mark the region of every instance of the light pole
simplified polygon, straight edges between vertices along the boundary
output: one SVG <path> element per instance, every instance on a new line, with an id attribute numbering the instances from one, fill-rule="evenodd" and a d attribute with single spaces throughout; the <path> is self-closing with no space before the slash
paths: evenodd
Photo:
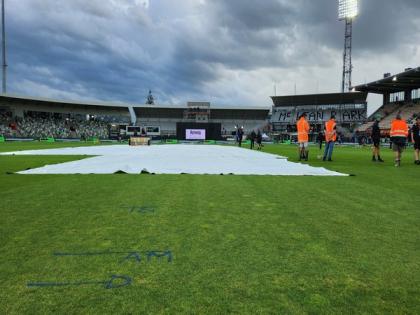
<path id="1" fill-rule="evenodd" d="M 6 95 L 7 89 L 6 91 L 7 84 L 6 86 L 7 75 L 7 71 L 6 52 L 6 41 L 5 22 L 5 0 L 2 0 L 2 62 L 3 60 L 2 68 L 3 72 L 2 81 L 2 93 Z"/>
<path id="2" fill-rule="evenodd" d="M 352 26 L 354 18 L 358 15 L 359 10 L 358 3 L 359 0 L 339 0 L 338 17 L 340 21 L 345 20 L 345 40 L 343 58 L 343 63 L 342 86 L 342 93 L 350 91 L 352 84 L 352 45 Z"/>

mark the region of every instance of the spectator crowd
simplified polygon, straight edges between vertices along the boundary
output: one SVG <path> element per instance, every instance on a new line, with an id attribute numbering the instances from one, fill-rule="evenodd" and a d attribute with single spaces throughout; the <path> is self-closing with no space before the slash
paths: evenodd
<path id="1" fill-rule="evenodd" d="M 109 138 L 108 125 L 106 122 L 95 120 L 81 120 L 73 118 L 40 117 L 32 117 L 26 114 L 24 118 L 14 117 L 9 113 L 0 113 L 0 134 L 7 138 L 9 137 L 18 138 L 30 138 L 37 139 L 51 137 L 61 139 L 86 139 L 92 137 L 96 137 L 101 139 L 105 139 Z"/>

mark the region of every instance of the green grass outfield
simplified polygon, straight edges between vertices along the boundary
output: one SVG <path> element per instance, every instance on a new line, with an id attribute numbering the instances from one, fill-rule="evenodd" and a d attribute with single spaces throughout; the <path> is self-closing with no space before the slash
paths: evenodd
<path id="1" fill-rule="evenodd" d="M 311 148 L 311 166 L 325 165 L 330 169 L 356 175 L 352 177 L 207 176 L 175 175 L 13 175 L 7 173 L 76 159 L 81 157 L 0 156 L 0 314 L 226 314 L 418 314 L 420 310 L 420 167 L 413 164 L 412 149 L 405 152 L 402 168 L 394 168 L 391 150 L 383 149 L 384 164 L 372 164 L 369 148 L 337 148 L 332 163 L 317 160 L 318 149 Z M 75 146 L 80 144 L 1 143 L 0 151 L 68 146 Z M 263 149 L 268 152 L 289 156 L 292 161 L 296 159 L 296 146 L 272 145 Z M 120 288 L 105 288 L 124 284 L 124 280 L 109 281 L 113 274 L 132 278 L 131 284 Z M 172 259 L 149 256 L 154 251 L 171 251 Z M 41 282 L 56 286 L 27 287 Z M 53 253 L 84 254 L 77 256 L 58 256 Z"/>

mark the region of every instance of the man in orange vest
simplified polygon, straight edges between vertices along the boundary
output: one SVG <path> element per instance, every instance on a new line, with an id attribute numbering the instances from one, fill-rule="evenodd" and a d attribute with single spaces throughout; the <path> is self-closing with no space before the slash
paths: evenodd
<path id="1" fill-rule="evenodd" d="M 299 148 L 299 161 L 303 159 L 308 162 L 309 149 L 308 148 L 309 140 L 309 136 L 310 126 L 306 118 L 308 114 L 304 113 L 303 113 L 297 123 L 298 138 Z"/>
<path id="2" fill-rule="evenodd" d="M 332 114 L 330 120 L 325 123 L 324 131 L 325 135 L 325 139 L 326 143 L 325 148 L 323 159 L 325 162 L 328 158 L 328 161 L 332 161 L 332 155 L 334 147 L 335 142 L 337 139 L 336 123 L 334 114 L 333 116 Z"/>
<path id="3" fill-rule="evenodd" d="M 392 144 L 393 151 L 395 152 L 395 166 L 399 168 L 401 161 L 401 156 L 404 149 L 405 148 L 408 135 L 408 127 L 407 122 L 401 119 L 401 115 L 402 114 L 398 113 L 397 118 L 392 121 L 391 126 L 390 136 Z"/>

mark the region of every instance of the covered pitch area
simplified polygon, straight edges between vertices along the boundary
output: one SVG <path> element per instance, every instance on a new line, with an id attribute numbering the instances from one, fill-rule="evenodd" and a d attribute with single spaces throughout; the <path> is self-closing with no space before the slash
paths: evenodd
<path id="1" fill-rule="evenodd" d="M 32 169 L 19 172 L 19 174 L 112 174 L 117 173 L 138 174 L 142 173 L 163 174 L 192 174 L 233 175 L 272 175 L 295 176 L 346 176 L 323 168 L 317 168 L 299 163 L 289 162 L 286 157 L 230 146 L 212 145 L 160 145 L 144 147 L 131 147 L 127 145 L 106 145 L 108 146 L 80 147 L 58 149 L 21 151 L 4 153 L 10 155 L 32 155 L 37 156 L 60 155 L 79 155 L 91 156 L 90 158 Z"/>

